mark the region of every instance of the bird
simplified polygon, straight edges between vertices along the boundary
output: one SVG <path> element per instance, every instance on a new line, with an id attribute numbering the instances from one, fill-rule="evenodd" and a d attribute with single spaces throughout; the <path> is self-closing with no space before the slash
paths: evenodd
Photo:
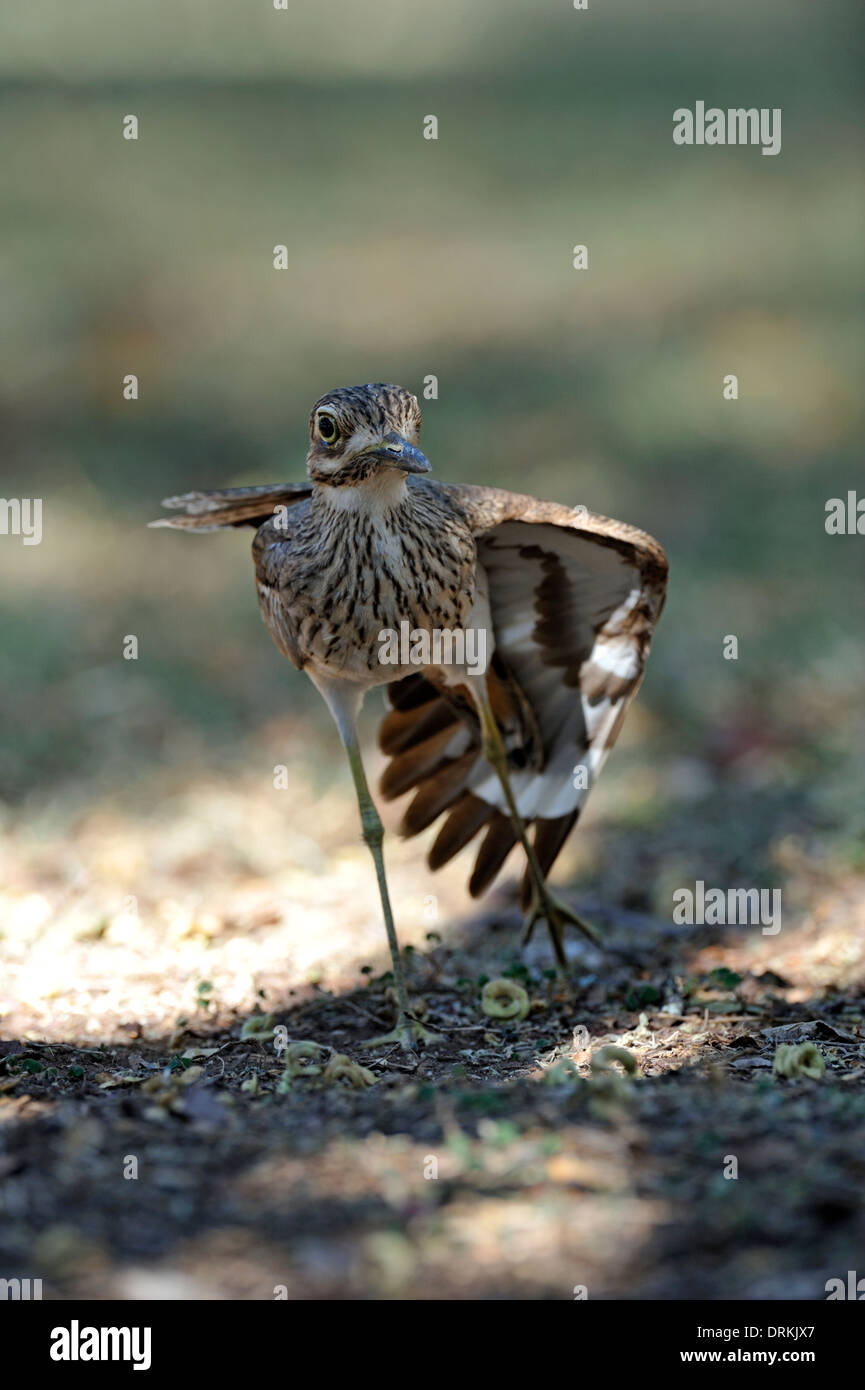
<path id="1" fill-rule="evenodd" d="M 517 843 L 523 850 L 524 942 L 544 920 L 560 967 L 567 968 L 563 929 L 570 924 L 599 944 L 601 934 L 555 894 L 546 880 L 612 747 L 640 682 L 666 593 L 669 562 L 659 542 L 638 528 L 587 510 L 489 486 L 437 482 L 419 445 L 421 409 L 415 394 L 395 384 L 371 383 L 328 391 L 310 411 L 306 481 L 191 492 L 162 501 L 174 515 L 149 524 L 194 531 L 252 527 L 256 587 L 262 615 L 279 650 L 312 680 L 328 706 L 347 754 L 363 835 L 375 869 L 395 983 L 396 1027 L 367 1043 L 414 1049 L 437 1041 L 410 1004 L 385 871 L 382 822 L 366 778 L 356 723 L 366 692 L 383 686 L 387 708 L 379 729 L 379 746 L 387 760 L 379 788 L 385 801 L 413 792 L 399 829 L 410 837 L 441 821 L 427 859 L 434 871 L 475 840 L 478 844 L 468 890 L 477 897 L 489 887 Z"/>

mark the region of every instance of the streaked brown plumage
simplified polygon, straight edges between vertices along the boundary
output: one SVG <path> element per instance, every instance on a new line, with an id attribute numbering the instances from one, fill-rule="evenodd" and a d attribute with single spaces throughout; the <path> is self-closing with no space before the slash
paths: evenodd
<path id="1" fill-rule="evenodd" d="M 561 961 L 561 924 L 580 920 L 553 898 L 544 882 L 621 727 L 628 704 L 638 688 L 665 593 L 668 563 L 657 541 L 623 522 L 493 488 L 439 484 L 421 476 L 430 467 L 417 448 L 421 412 L 414 397 L 399 387 L 378 384 L 332 391 L 312 408 L 307 483 L 190 494 L 165 501 L 182 515 L 154 524 L 201 530 L 254 525 L 253 551 L 261 610 L 279 649 L 314 681 L 329 704 L 352 761 L 365 832 L 376 860 L 392 951 L 396 949 L 380 853 L 381 831 L 362 775 L 354 721 L 365 690 L 384 684 L 390 709 L 380 727 L 380 746 L 389 759 L 380 787 L 386 799 L 414 792 L 403 818 L 402 833 L 415 835 L 443 817 L 428 859 L 435 870 L 474 840 L 478 846 L 469 889 L 479 895 L 490 885 L 518 840 L 528 853 L 522 896 L 532 907 L 528 928 L 545 916 Z M 456 666 L 381 665 L 378 635 L 407 621 L 414 632 L 476 628 L 487 635 L 489 664 L 483 677 Z M 574 772 L 582 764 L 588 787 L 575 786 Z M 407 1005 L 395 955 L 402 1014 Z"/>

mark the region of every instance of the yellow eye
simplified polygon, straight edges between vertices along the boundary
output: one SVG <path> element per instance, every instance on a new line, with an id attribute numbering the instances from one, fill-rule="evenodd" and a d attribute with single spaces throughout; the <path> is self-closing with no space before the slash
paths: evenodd
<path id="1" fill-rule="evenodd" d="M 327 444 L 332 445 L 340 435 L 335 421 L 333 417 L 327 414 L 320 414 L 317 419 L 317 426 L 320 438 Z"/>

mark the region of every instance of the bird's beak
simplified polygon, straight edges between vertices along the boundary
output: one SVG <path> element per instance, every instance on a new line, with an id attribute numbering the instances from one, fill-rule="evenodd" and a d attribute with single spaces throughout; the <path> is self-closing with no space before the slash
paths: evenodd
<path id="1" fill-rule="evenodd" d="M 364 451 L 365 456 L 377 459 L 386 465 L 403 472 L 420 474 L 431 471 L 431 466 L 425 455 L 396 432 L 391 432 L 385 436 L 378 445 Z"/>

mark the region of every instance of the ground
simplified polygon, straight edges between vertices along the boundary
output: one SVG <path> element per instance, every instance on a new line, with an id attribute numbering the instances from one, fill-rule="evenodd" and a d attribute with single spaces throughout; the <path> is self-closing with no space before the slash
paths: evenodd
<path id="1" fill-rule="evenodd" d="M 0 1270 L 42 1278 L 49 1298 L 573 1298 L 583 1288 L 589 1298 L 823 1298 L 826 1280 L 860 1267 L 865 1238 L 864 877 L 854 869 L 783 834 L 775 845 L 789 918 L 775 936 L 754 928 L 689 928 L 631 906 L 648 865 L 663 867 L 695 816 L 687 799 L 661 829 L 590 824 L 568 864 L 571 875 L 590 857 L 598 869 L 592 895 L 564 879 L 570 898 L 606 931 L 604 953 L 575 938 L 566 981 L 541 936 L 521 951 L 514 872 L 481 908 L 464 895 L 464 864 L 434 878 L 423 868 L 417 844 L 387 840 L 413 995 L 444 1041 L 419 1054 L 360 1046 L 393 1020 L 371 868 L 338 774 L 323 795 L 296 781 L 291 805 L 242 774 L 137 789 L 134 820 L 111 799 L 68 815 L 61 801 L 6 839 L 7 973 L 0 1064 L 0 1169 L 4 1207 Z M 531 1007 L 523 1021 L 502 1022 L 482 1012 L 483 983 L 501 976 L 524 986 Z M 822 1077 L 783 1078 L 772 1071 L 779 1044 L 813 1040 L 826 1065 Z M 286 1078 L 280 1026 L 288 1040 L 320 1043 L 317 1074 Z M 623 1047 L 636 1061 L 635 1075 L 597 1063 L 603 1045 Z M 324 1066 L 336 1053 L 367 1069 L 333 1081 Z M 143 874 L 148 888 L 137 898 L 127 891 Z"/>

